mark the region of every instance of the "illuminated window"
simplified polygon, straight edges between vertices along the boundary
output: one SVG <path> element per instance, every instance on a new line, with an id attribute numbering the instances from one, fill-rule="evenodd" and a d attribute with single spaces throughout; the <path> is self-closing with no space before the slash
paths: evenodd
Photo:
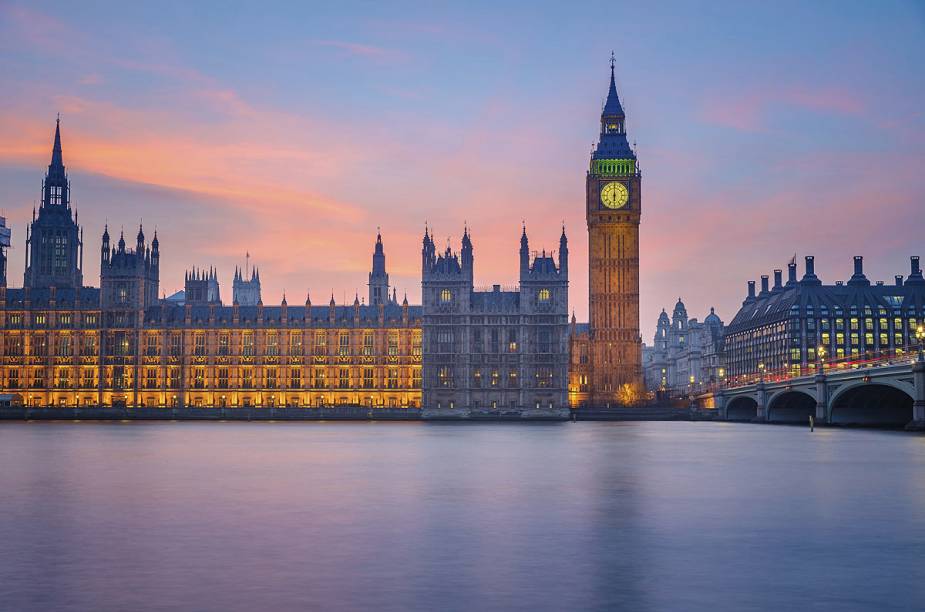
<path id="1" fill-rule="evenodd" d="M 301 332 L 291 332 L 289 339 L 289 356 L 302 356 L 302 336 Z"/>
<path id="2" fill-rule="evenodd" d="M 398 356 L 398 332 L 389 332 L 388 341 L 388 356 Z"/>
<path id="3" fill-rule="evenodd" d="M 344 389 L 349 388 L 350 372 L 349 368 L 343 367 L 339 369 L 339 388 Z"/>
<path id="4" fill-rule="evenodd" d="M 338 355 L 341 356 L 347 356 L 350 354 L 349 337 L 349 332 L 342 332 L 339 334 Z"/>
<path id="5" fill-rule="evenodd" d="M 230 351 L 230 333 L 224 332 L 219 335 L 219 355 L 224 356 L 229 355 Z"/>
<path id="6" fill-rule="evenodd" d="M 290 382 L 289 387 L 293 389 L 299 389 L 301 386 L 301 369 L 296 367 L 291 369 L 290 374 Z"/>
<path id="7" fill-rule="evenodd" d="M 540 302 L 548 302 L 550 299 L 550 290 L 543 288 L 538 293 L 538 298 Z"/>
<path id="8" fill-rule="evenodd" d="M 268 332 L 266 338 L 267 345 L 266 348 L 266 356 L 277 356 L 279 353 L 278 334 L 275 332 Z"/>
<path id="9" fill-rule="evenodd" d="M 371 356 L 373 353 L 373 346 L 374 339 L 372 331 L 365 331 L 363 338 L 363 356 Z"/>
<path id="10" fill-rule="evenodd" d="M 440 301 L 443 303 L 447 303 L 451 302 L 452 298 L 452 292 L 448 289 L 443 289 L 440 293 Z"/>
<path id="11" fill-rule="evenodd" d="M 146 368 L 145 377 L 145 387 L 148 389 L 153 389 L 157 388 L 157 368 L 150 367 Z"/>
<path id="12" fill-rule="evenodd" d="M 255 351 L 254 348 L 254 336 L 253 332 L 245 332 L 242 337 L 242 354 L 245 356 L 253 356 Z"/>
<path id="13" fill-rule="evenodd" d="M 157 335 L 153 333 L 146 334 L 146 343 L 145 354 L 148 356 L 156 356 L 158 351 L 157 350 Z"/>
<path id="14" fill-rule="evenodd" d="M 194 347 L 195 355 L 199 356 L 203 356 L 206 354 L 205 343 L 205 337 L 204 333 L 199 332 L 194 335 Z"/>
<path id="15" fill-rule="evenodd" d="M 398 369 L 393 367 L 389 367 L 387 374 L 387 388 L 392 389 L 397 389 L 399 385 L 398 382 L 399 381 L 398 374 Z"/>
<path id="16" fill-rule="evenodd" d="M 373 368 L 364 368 L 363 377 L 363 387 L 369 389 L 373 388 Z"/>

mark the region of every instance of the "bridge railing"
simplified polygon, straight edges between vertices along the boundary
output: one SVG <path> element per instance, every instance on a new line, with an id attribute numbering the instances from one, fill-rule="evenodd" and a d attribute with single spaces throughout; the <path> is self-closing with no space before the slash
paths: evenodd
<path id="1" fill-rule="evenodd" d="M 917 351 L 900 349 L 892 351 L 872 351 L 839 359 L 830 359 L 821 361 L 822 372 L 826 374 L 839 371 L 910 363 L 917 358 Z M 762 382 L 777 382 L 813 376 L 818 372 L 819 363 L 813 363 L 805 365 L 794 366 L 760 372 L 728 377 L 715 385 L 713 390 L 739 387 Z"/>

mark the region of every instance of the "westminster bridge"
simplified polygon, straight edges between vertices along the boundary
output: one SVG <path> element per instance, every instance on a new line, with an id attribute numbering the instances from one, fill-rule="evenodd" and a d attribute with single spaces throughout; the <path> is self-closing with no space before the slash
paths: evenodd
<path id="1" fill-rule="evenodd" d="M 775 375 L 760 375 L 751 381 L 730 383 L 696 397 L 694 402 L 700 407 L 713 408 L 722 420 L 788 423 L 807 423 L 812 415 L 817 423 L 925 429 L 925 361 L 920 354 L 917 358 L 868 363 L 840 369 L 826 369 L 816 374 L 799 376 Z"/>

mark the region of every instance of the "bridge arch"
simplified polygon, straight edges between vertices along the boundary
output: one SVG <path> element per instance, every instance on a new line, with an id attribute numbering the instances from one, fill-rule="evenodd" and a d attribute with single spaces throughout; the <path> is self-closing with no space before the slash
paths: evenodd
<path id="1" fill-rule="evenodd" d="M 746 395 L 742 395 L 730 399 L 727 404 L 726 409 L 726 419 L 730 421 L 751 421 L 757 417 L 758 405 L 756 400 L 750 396 Z"/>
<path id="2" fill-rule="evenodd" d="M 879 380 L 875 382 L 861 382 L 844 385 L 833 394 L 830 401 L 830 422 L 834 424 L 892 427 L 901 427 L 913 420 L 913 406 L 914 388 L 892 380 Z"/>
<path id="3" fill-rule="evenodd" d="M 771 396 L 768 402 L 768 421 L 782 423 L 807 423 L 810 415 L 815 415 L 816 405 L 816 399 L 813 393 L 807 391 L 790 389 L 781 391 Z"/>

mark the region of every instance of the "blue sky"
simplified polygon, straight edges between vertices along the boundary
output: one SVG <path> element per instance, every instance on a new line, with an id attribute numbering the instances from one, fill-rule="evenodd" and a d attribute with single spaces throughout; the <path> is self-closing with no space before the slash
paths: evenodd
<path id="1" fill-rule="evenodd" d="M 587 312 L 584 176 L 607 83 L 610 51 L 617 55 L 617 82 L 643 169 L 641 288 L 643 335 L 649 339 L 659 310 L 682 296 L 692 316 L 703 317 L 712 305 L 728 321 L 744 295 L 745 281 L 784 266 L 792 255 L 814 254 L 823 280 L 848 278 L 853 254 L 865 255 L 869 276 L 882 280 L 908 271 L 908 255 L 921 254 L 925 153 L 925 8 L 918 2 L 716 3 L 477 3 L 180 3 L 2 3 L 0 7 L 0 202 L 14 229 L 9 284 L 20 284 L 25 227 L 49 156 L 54 117 L 61 111 L 65 156 L 87 237 L 87 279 L 98 274 L 97 248 L 104 221 L 133 233 L 139 221 L 158 227 L 163 253 L 162 288 L 168 292 L 181 287 L 184 267 L 217 265 L 228 294 L 233 268 L 249 250 L 261 269 L 265 303 L 301 299 L 309 289 L 315 301 L 362 295 L 377 226 L 381 226 L 393 282 L 415 302 L 419 295 L 419 248 L 425 220 L 457 245 L 465 221 L 473 230 L 478 284 L 515 281 L 520 223 L 526 221 L 532 248 L 556 248 L 560 221 L 568 227 L 572 258 L 571 303 L 581 319 Z"/>

